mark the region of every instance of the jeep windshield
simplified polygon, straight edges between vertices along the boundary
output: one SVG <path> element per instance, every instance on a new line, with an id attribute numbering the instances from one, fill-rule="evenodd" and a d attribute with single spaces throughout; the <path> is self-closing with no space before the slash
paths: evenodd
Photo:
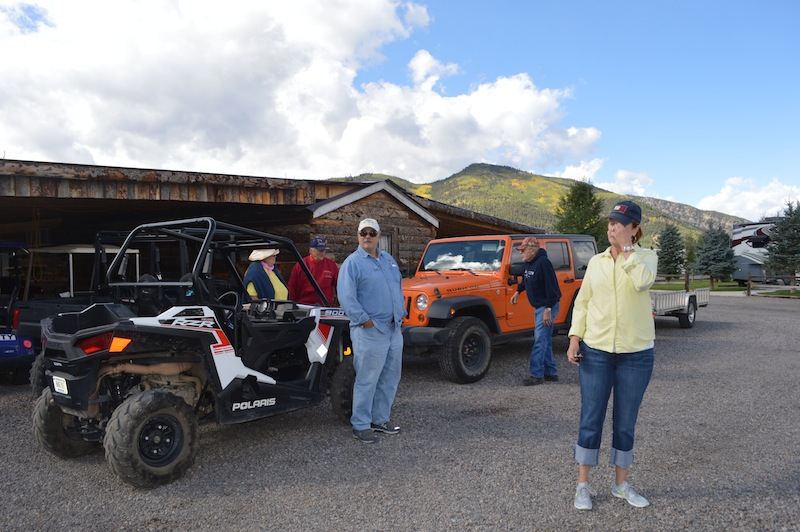
<path id="1" fill-rule="evenodd" d="M 429 245 L 421 262 L 420 271 L 483 271 L 498 272 L 501 267 L 505 243 L 503 240 L 462 240 L 446 242 L 436 242 Z"/>

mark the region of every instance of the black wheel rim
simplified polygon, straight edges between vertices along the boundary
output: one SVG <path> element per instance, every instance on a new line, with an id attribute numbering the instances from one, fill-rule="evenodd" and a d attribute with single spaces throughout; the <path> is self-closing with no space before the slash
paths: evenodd
<path id="1" fill-rule="evenodd" d="M 138 443 L 139 453 L 144 462 L 153 467 L 159 467 L 169 464 L 179 453 L 183 444 L 183 430 L 177 419 L 172 416 L 162 415 L 149 419 L 142 428 L 139 434 Z"/>
<path id="2" fill-rule="evenodd" d="M 481 362 L 485 347 L 482 338 L 476 334 L 471 334 L 465 338 L 462 348 L 462 359 L 466 367 L 474 367 Z"/>

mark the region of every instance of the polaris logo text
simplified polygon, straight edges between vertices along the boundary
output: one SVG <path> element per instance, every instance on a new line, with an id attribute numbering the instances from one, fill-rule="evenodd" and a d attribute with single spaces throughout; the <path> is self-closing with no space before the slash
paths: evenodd
<path id="1" fill-rule="evenodd" d="M 251 401 L 240 402 L 232 404 L 232 411 L 243 410 L 272 406 L 276 405 L 276 398 L 269 398 L 265 399 L 262 399 Z"/>

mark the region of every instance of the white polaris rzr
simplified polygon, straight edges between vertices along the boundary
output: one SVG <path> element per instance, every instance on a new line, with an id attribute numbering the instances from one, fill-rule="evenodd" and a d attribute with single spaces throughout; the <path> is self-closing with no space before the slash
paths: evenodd
<path id="1" fill-rule="evenodd" d="M 241 277 L 252 249 L 273 248 L 300 266 L 326 302 L 293 242 L 285 238 L 204 218 L 141 225 L 132 232 L 109 267 L 104 287 L 113 302 L 96 304 L 80 312 L 61 314 L 43 321 L 43 346 L 47 386 L 37 401 L 33 415 L 33 431 L 43 448 L 58 457 L 71 458 L 92 452 L 103 446 L 109 466 L 121 479 L 137 487 L 152 488 L 180 478 L 194 462 L 198 449 L 198 419 L 213 415 L 219 424 L 246 422 L 314 405 L 326 399 L 330 384 L 333 412 L 346 421 L 351 411 L 353 371 L 349 355 L 348 319 L 339 307 L 301 305 L 292 301 L 250 300 Z"/>

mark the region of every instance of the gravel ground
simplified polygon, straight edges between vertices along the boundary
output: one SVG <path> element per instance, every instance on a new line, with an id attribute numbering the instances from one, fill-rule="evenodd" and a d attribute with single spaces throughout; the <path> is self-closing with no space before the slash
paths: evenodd
<path id="1" fill-rule="evenodd" d="M 530 341 L 521 341 L 499 348 L 487 378 L 471 386 L 442 381 L 434 358 L 407 358 L 394 412 L 404 431 L 399 436 L 383 436 L 378 445 L 364 445 L 351 438 L 349 428 L 334 418 L 327 402 L 314 408 L 238 426 L 202 425 L 199 459 L 182 480 L 150 491 L 137 490 L 115 478 L 106 465 L 102 453 L 66 462 L 42 452 L 30 431 L 32 400 L 26 387 L 0 385 L 0 419 L 5 429 L 0 435 L 0 530 L 560 530 L 799 530 L 800 523 L 800 394 L 796 389 L 800 370 L 799 300 L 713 296 L 709 307 L 700 309 L 694 329 L 680 329 L 676 318 L 657 318 L 656 368 L 641 410 L 635 460 L 629 479 L 653 504 L 641 510 L 609 495 L 614 469 L 607 463 L 610 435 L 608 426 L 601 451 L 602 463 L 592 472 L 592 485 L 598 493 L 593 512 L 580 512 L 571 505 L 577 470 L 571 454 L 580 415 L 577 370 L 566 362 L 566 337 L 556 337 L 554 344 L 562 381 L 535 387 L 522 387 Z"/>

